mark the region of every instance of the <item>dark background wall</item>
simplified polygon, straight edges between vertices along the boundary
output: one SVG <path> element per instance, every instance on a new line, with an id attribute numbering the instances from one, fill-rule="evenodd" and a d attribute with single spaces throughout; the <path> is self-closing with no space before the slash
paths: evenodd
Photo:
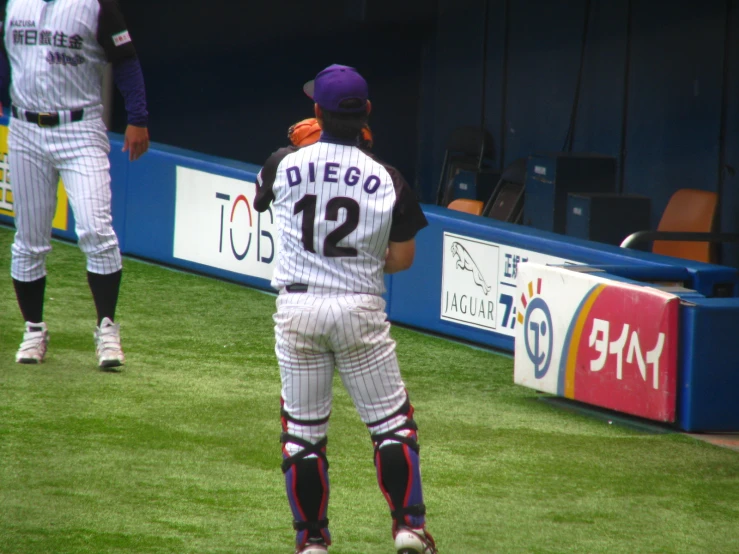
<path id="1" fill-rule="evenodd" d="M 403 5 L 386 16 L 386 9 L 395 3 L 384 1 L 367 10 L 360 1 L 320 0 L 315 2 L 276 0 L 246 3 L 233 0 L 210 0 L 206 2 L 152 2 L 148 0 L 127 0 L 122 6 L 144 70 L 151 117 L 152 140 L 238 160 L 261 164 L 272 151 L 287 144 L 287 128 L 298 120 L 313 116 L 313 104 L 302 92 L 303 83 L 313 78 L 317 72 L 334 62 L 357 67 L 368 80 L 374 107 L 371 124 L 375 134 L 378 154 L 392 160 L 407 176 L 416 173 L 415 150 L 420 90 L 421 52 L 435 25 L 433 2 L 415 0 L 397 3 Z M 119 101 L 115 114 L 116 128 L 121 129 L 124 118 Z"/>
<path id="2" fill-rule="evenodd" d="M 734 0 L 577 0 L 562 3 L 550 0 L 344 0 L 245 2 L 215 0 L 205 3 L 181 3 L 128 0 L 122 4 L 144 68 L 151 115 L 151 134 L 154 141 L 259 164 L 276 148 L 286 143 L 286 127 L 311 114 L 312 105 L 302 92 L 302 83 L 331 62 L 354 65 L 368 78 L 374 108 L 371 120 L 378 155 L 400 168 L 425 202 L 433 201 L 447 138 L 455 126 L 482 125 L 494 136 L 498 167 L 537 151 L 560 151 L 572 132 L 572 149 L 613 155 L 620 160 L 619 181 L 622 191 L 652 196 L 654 226 L 674 189 L 688 187 L 717 191 L 721 196 L 723 231 L 739 231 L 739 194 L 733 170 L 739 163 L 739 7 Z M 739 266 L 739 253 L 726 248 L 724 262 Z M 119 98 L 115 114 L 116 128 L 122 129 L 123 117 Z M 574 127 L 570 128 L 573 102 L 579 90 Z"/>

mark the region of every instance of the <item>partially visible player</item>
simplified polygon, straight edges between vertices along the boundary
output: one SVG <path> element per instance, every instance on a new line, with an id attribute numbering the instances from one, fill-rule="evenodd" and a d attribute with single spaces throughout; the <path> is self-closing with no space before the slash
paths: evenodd
<path id="1" fill-rule="evenodd" d="M 334 64 L 319 73 L 304 89 L 314 101 L 314 112 L 321 131 L 319 140 L 307 146 L 281 148 L 268 158 L 257 178 L 256 210 L 265 212 L 272 204 L 278 230 L 278 258 L 271 285 L 279 290 L 275 320 L 276 354 L 281 373 L 283 470 L 296 533 L 296 552 L 302 554 L 325 553 L 331 543 L 328 518 L 329 486 L 328 461 L 326 452 L 328 423 L 332 402 L 332 378 L 336 368 L 374 444 L 374 458 L 379 486 L 389 505 L 396 552 L 404 554 L 433 554 L 438 552 L 426 526 L 414 409 L 401 376 L 383 300 L 384 274 L 409 269 L 414 259 L 416 234 L 428 223 L 413 192 L 401 174 L 360 147 L 362 130 L 371 111 L 366 80 L 353 68 Z"/>
<path id="2" fill-rule="evenodd" d="M 56 205 L 57 184 L 61 176 L 75 216 L 78 243 L 87 260 L 87 277 L 97 312 L 97 327 L 93 333 L 99 367 L 108 368 L 124 365 L 125 357 L 121 347 L 119 325 L 114 322 L 122 271 L 121 256 L 117 238 L 112 226 L 109 150 L 110 146 L 103 119 L 102 80 L 105 64 L 112 62 L 114 80 L 123 97 L 128 117 L 123 149 L 132 161 L 144 154 L 149 148 L 148 119 L 144 83 L 140 65 L 117 0 L 9 0 L 5 9 L 2 44 L 9 60 L 12 79 L 10 89 L 11 107 L 8 143 L 16 232 L 12 248 L 11 273 L 20 309 L 25 321 L 25 332 L 15 360 L 20 363 L 40 363 L 45 357 L 48 340 L 48 330 L 43 315 L 46 274 L 45 258 L 51 247 L 52 220 Z M 7 65 L 0 63 L 0 88 L 8 83 Z"/>

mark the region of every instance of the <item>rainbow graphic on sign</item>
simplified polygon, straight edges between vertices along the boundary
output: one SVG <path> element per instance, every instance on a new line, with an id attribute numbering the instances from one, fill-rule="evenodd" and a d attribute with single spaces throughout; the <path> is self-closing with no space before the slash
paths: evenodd
<path id="1" fill-rule="evenodd" d="M 563 350 L 567 355 L 562 357 L 560 364 L 560 368 L 558 390 L 558 394 L 567 398 L 575 399 L 575 373 L 577 356 L 584 328 L 594 304 L 599 296 L 606 288 L 606 284 L 601 284 L 593 287 L 586 295 L 578 307 L 565 337 Z"/>

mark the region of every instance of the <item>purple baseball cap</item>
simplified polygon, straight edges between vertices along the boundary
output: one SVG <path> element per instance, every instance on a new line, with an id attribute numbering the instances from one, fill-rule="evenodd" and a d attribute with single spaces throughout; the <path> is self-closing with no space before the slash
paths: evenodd
<path id="1" fill-rule="evenodd" d="M 333 64 L 318 73 L 314 80 L 307 82 L 303 88 L 304 92 L 322 108 L 330 112 L 353 113 L 366 111 L 368 95 L 368 86 L 366 80 L 358 73 L 356 69 L 348 66 Z M 353 103 L 352 107 L 348 108 L 341 105 L 345 100 L 359 100 L 359 104 Z"/>

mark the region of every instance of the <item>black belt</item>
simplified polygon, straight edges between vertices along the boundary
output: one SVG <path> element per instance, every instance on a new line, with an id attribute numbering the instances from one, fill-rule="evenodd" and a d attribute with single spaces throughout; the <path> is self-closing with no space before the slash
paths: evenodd
<path id="1" fill-rule="evenodd" d="M 83 120 L 84 110 L 82 109 L 65 112 L 49 112 L 39 113 L 21 110 L 13 106 L 11 110 L 13 116 L 19 119 L 24 119 L 30 123 L 34 123 L 41 127 L 54 127 L 60 124 L 61 116 L 59 115 L 68 113 L 71 123 Z"/>
<path id="2" fill-rule="evenodd" d="M 308 291 L 308 285 L 299 283 L 294 283 L 285 286 L 285 291 L 289 293 L 293 293 L 306 292 Z"/>

